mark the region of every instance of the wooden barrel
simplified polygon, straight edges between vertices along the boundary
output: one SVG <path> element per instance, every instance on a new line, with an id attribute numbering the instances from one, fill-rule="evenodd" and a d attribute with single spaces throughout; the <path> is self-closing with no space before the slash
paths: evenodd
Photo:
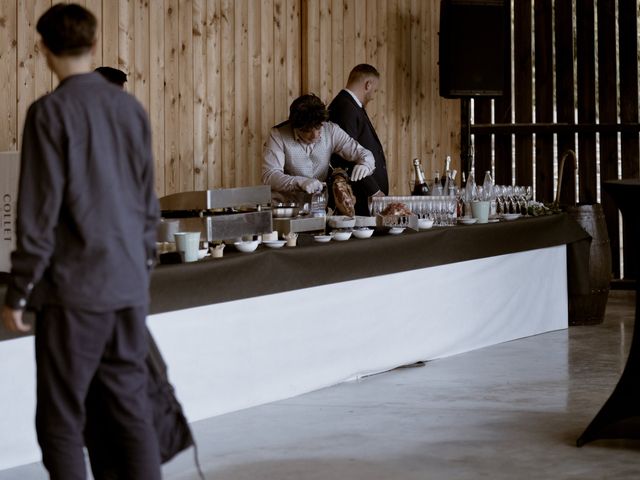
<path id="1" fill-rule="evenodd" d="M 603 210 L 601 204 L 581 205 L 567 208 L 567 213 L 578 222 L 581 226 L 592 238 L 589 259 L 589 294 L 579 295 L 569 294 L 569 325 L 592 325 L 602 323 L 604 319 L 604 315 L 607 302 L 612 274 L 612 266 L 610 244 Z"/>

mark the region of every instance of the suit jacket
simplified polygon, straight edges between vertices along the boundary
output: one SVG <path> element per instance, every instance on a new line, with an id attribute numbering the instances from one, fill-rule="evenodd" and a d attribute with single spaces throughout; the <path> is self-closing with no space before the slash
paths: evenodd
<path id="1" fill-rule="evenodd" d="M 375 170 L 373 174 L 358 182 L 353 182 L 352 186 L 356 200 L 356 214 L 361 215 L 368 215 L 368 197 L 380 190 L 386 195 L 389 189 L 386 162 L 382 145 L 369 118 L 364 109 L 359 106 L 347 90 L 340 90 L 329 106 L 330 120 L 337 124 L 364 147 L 373 153 L 375 160 Z M 350 171 L 354 165 L 334 154 L 331 161 L 332 166 L 344 168 Z"/>

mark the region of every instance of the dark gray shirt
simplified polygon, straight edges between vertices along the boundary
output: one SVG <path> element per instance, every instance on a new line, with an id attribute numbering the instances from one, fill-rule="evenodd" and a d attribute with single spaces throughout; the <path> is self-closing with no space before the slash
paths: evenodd
<path id="1" fill-rule="evenodd" d="M 12 275 L 5 303 L 14 308 L 23 308 L 30 299 L 32 305 L 51 304 L 97 312 L 142 305 L 148 302 L 149 272 L 155 252 L 156 227 L 159 211 L 154 189 L 153 163 L 150 128 L 146 112 L 137 100 L 95 72 L 67 77 L 53 92 L 40 98 L 30 106 L 25 122 L 22 147 L 17 219 L 17 248 L 12 254 Z"/>

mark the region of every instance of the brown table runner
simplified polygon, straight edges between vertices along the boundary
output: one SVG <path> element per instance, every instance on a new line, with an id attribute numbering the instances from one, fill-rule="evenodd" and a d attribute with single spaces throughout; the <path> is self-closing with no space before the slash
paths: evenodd
<path id="1" fill-rule="evenodd" d="M 371 239 L 351 239 L 345 242 L 332 241 L 326 244 L 314 242 L 311 235 L 300 234 L 297 248 L 270 249 L 262 245 L 252 254 L 237 253 L 232 246 L 227 247 L 223 259 L 207 259 L 191 264 L 161 265 L 152 273 L 150 313 L 158 313 L 322 285 L 517 252 L 568 244 L 569 291 L 588 291 L 588 258 L 590 238 L 578 224 L 564 213 L 545 217 L 522 218 L 514 221 L 480 225 L 459 226 L 452 228 L 435 228 L 420 232 L 405 231 L 402 235 L 375 234 Z M 0 327 L 0 339 L 10 338 Z M 4 287 L 0 292 L 0 298 L 4 299 Z"/>

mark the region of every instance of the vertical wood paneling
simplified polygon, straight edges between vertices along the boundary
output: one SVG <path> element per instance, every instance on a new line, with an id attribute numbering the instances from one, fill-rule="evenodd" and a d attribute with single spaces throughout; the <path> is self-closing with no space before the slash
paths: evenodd
<path id="1" fill-rule="evenodd" d="M 344 85 L 343 83 L 344 71 L 350 65 L 345 61 L 343 19 L 344 7 L 343 0 L 331 0 L 331 24 L 332 38 L 331 47 L 332 69 L 330 92 L 338 92 Z M 331 100 L 327 97 L 325 101 L 329 102 Z M 346 34 L 349 35 L 349 30 Z M 352 9 L 347 10 L 352 11 Z"/>
<path id="2" fill-rule="evenodd" d="M 262 149 L 270 127 L 286 119 L 290 102 L 303 92 L 315 92 L 328 103 L 346 83 L 348 73 L 355 64 L 367 61 L 380 70 L 382 76 L 377 97 L 367 108 L 387 153 L 393 193 L 405 193 L 409 162 L 413 156 L 421 157 L 428 172 L 433 173 L 429 154 L 436 153 L 438 166 L 447 153 L 457 154 L 458 101 L 440 99 L 437 92 L 437 64 L 438 0 L 170 0 L 79 0 L 96 14 L 99 24 L 96 64 L 116 67 L 128 74 L 127 90 L 136 96 L 149 112 L 153 133 L 157 191 L 160 196 L 186 190 L 258 184 Z M 5 87 L 2 91 L 0 149 L 17 148 L 27 105 L 56 84 L 36 46 L 35 21 L 52 0 L 7 0 L 0 3 L 0 16 L 9 16 L 9 22 L 0 22 L 0 77 Z"/>
<path id="3" fill-rule="evenodd" d="M 220 4 L 220 0 L 207 0 L 207 23 L 206 36 L 207 67 L 206 72 L 207 78 L 207 158 L 208 188 L 220 188 L 222 184 L 222 114 L 221 67 L 221 28 L 222 18 Z"/>
<path id="4" fill-rule="evenodd" d="M 132 67 L 135 62 L 135 45 L 134 30 L 135 26 L 134 19 L 135 15 L 134 10 L 134 0 L 119 0 L 119 23 L 118 46 L 118 68 L 124 71 L 128 76 L 128 83 L 127 87 L 129 92 L 133 93 L 135 90 L 135 83 L 134 72 Z"/>
<path id="5" fill-rule="evenodd" d="M 129 81 L 133 84 L 133 91 L 135 95 L 145 107 L 148 112 L 150 101 L 149 79 L 150 73 L 150 40 L 149 7 L 148 0 L 136 0 L 134 4 L 134 21 L 133 44 L 134 58 Z"/>
<path id="6" fill-rule="evenodd" d="M 207 124 L 206 91 L 207 83 L 206 79 L 207 71 L 206 28 L 206 0 L 194 0 L 192 13 L 193 77 L 194 92 L 193 103 L 193 148 L 194 190 L 206 190 L 208 185 L 207 158 L 206 152 L 207 148 Z"/>
<path id="7" fill-rule="evenodd" d="M 284 117 L 288 116 L 288 107 L 291 101 L 298 96 L 301 92 L 302 81 L 299 73 L 303 69 L 297 69 L 296 66 L 306 64 L 307 60 L 302 58 L 301 54 L 300 43 L 302 21 L 299 0 L 287 0 L 287 20 L 286 49 L 287 53 L 286 57 L 287 85 L 287 98 L 284 107 Z M 276 107 L 276 119 L 281 118 Z"/>
<path id="8" fill-rule="evenodd" d="M 25 28 L 18 28 L 16 33 L 17 39 L 17 82 L 18 88 L 17 95 L 18 123 L 20 130 L 18 137 L 18 144 L 20 144 L 22 135 L 21 128 L 23 124 L 27 108 L 37 97 L 35 82 L 36 57 L 38 50 L 36 43 L 37 36 L 35 30 L 35 25 L 38 17 L 36 15 L 36 2 L 30 2 L 26 0 L 19 0 L 17 4 L 17 19 L 18 25 L 22 25 Z"/>
<path id="9" fill-rule="evenodd" d="M 233 48 L 235 36 L 234 31 L 234 15 L 233 0 L 222 0 L 221 11 L 221 50 L 224 54 L 224 62 L 221 58 L 222 68 L 220 76 L 226 80 L 222 82 L 223 93 L 222 98 L 222 181 L 221 186 L 225 188 L 234 186 L 235 170 L 236 161 L 234 136 L 235 76 L 236 49 Z"/>
<path id="10" fill-rule="evenodd" d="M 97 28 L 96 51 L 93 61 L 93 66 L 94 68 L 103 64 L 103 57 L 102 53 L 103 47 L 103 38 L 102 27 L 103 23 L 102 12 L 102 0 L 86 0 L 84 6 L 89 10 L 96 16 L 97 22 Z"/>
<path id="11" fill-rule="evenodd" d="M 194 139 L 193 135 L 194 119 L 194 74 L 193 67 L 194 63 L 193 56 L 193 0 L 179 0 L 178 5 L 178 30 L 179 40 L 178 45 L 179 49 L 178 56 L 178 76 L 179 120 L 180 124 L 179 143 L 179 191 L 185 191 L 194 190 Z"/>
<path id="12" fill-rule="evenodd" d="M 179 0 L 165 0 L 165 16 L 164 20 L 165 46 L 164 50 L 165 58 L 164 62 L 165 68 L 164 113 L 164 146 L 165 194 L 180 192 L 179 175 L 180 168 L 179 157 L 180 133 L 181 127 L 179 113 L 179 47 L 178 10 Z"/>
<path id="13" fill-rule="evenodd" d="M 18 150 L 19 126 L 18 127 L 17 76 L 16 65 L 18 64 L 17 43 L 17 4 L 13 2 L 0 2 L 0 84 L 4 86 L 0 90 L 0 118 L 4 119 L 2 124 L 4 128 L 0 128 L 0 151 L 13 150 Z"/>
<path id="14" fill-rule="evenodd" d="M 287 92 L 283 87 L 287 74 L 287 63 L 286 58 L 290 47 L 287 43 L 288 33 L 287 29 L 288 25 L 288 20 L 284 6 L 287 3 L 283 0 L 276 0 L 270 10 L 273 10 L 272 19 L 274 27 L 271 33 L 271 41 L 267 51 L 272 51 L 274 58 L 273 66 L 264 65 L 268 72 L 272 67 L 271 76 L 276 79 L 275 83 L 270 83 L 269 86 L 275 88 L 271 95 L 274 99 L 276 116 L 275 117 L 275 122 L 266 123 L 267 128 L 284 121 L 288 116 L 288 108 L 289 104 Z M 267 29 L 268 25 L 263 25 Z"/>
<path id="15" fill-rule="evenodd" d="M 263 126 L 261 120 L 261 106 L 262 102 L 261 95 L 262 79 L 261 56 L 260 46 L 261 42 L 261 1 L 250 4 L 248 19 L 248 49 L 249 53 L 248 92 L 248 107 L 247 111 L 248 125 L 248 143 L 247 162 L 248 170 L 245 181 L 246 185 L 255 185 L 260 183 L 262 145 L 261 144 Z"/>
<path id="16" fill-rule="evenodd" d="M 235 38 L 234 45 L 236 49 L 235 62 L 235 82 L 236 86 L 234 111 L 235 165 L 235 175 L 233 178 L 233 184 L 240 186 L 244 185 L 246 181 L 244 177 L 246 166 L 248 139 L 247 129 L 248 121 L 247 105 L 248 87 L 247 77 L 248 75 L 248 42 L 247 11 L 245 2 L 234 2 L 234 32 Z"/>
<path id="17" fill-rule="evenodd" d="M 366 62 L 373 64 L 381 73 L 381 82 L 375 99 L 367 109 L 385 150 L 390 177 L 391 192 L 399 194 L 406 193 L 411 158 L 420 157 L 429 176 L 443 163 L 446 155 L 451 153 L 455 163 L 459 163 L 459 102 L 439 98 L 437 86 L 437 35 L 439 27 L 439 1 L 397 0 L 346 0 L 321 2 L 309 0 L 303 2 L 303 47 L 302 77 L 304 91 L 319 92 L 324 101 L 330 101 L 344 85 L 348 73 L 355 64 Z M 333 42 L 342 37 L 344 45 L 340 56 Z M 335 32 L 340 26 L 343 33 Z M 340 12 L 335 10 L 342 4 Z"/>
<path id="18" fill-rule="evenodd" d="M 155 164 L 155 179 L 156 191 L 163 195 L 165 191 L 165 92 L 165 71 L 164 67 L 165 61 L 165 51 L 164 28 L 156 28 L 160 25 L 164 25 L 165 15 L 165 0 L 154 0 L 154 5 L 149 11 L 149 24 L 154 27 L 149 30 L 150 67 L 149 82 L 150 97 L 149 104 L 149 115 L 153 133 L 152 139 Z M 105 55 L 107 50 L 103 48 Z"/>
<path id="19" fill-rule="evenodd" d="M 333 70 L 332 67 L 332 53 L 331 46 L 332 42 L 331 35 L 331 11 L 330 2 L 326 1 L 320 1 L 320 9 L 319 16 L 320 22 L 319 26 L 320 34 L 320 70 L 316 73 L 319 80 L 318 88 L 313 90 L 322 100 L 326 102 L 330 101 L 331 92 L 330 87 L 332 83 Z"/>
<path id="20" fill-rule="evenodd" d="M 119 2 L 104 2 L 103 0 L 101 10 L 102 26 L 101 30 L 102 34 L 102 60 L 101 65 L 108 66 L 115 68 L 119 68 L 118 50 L 119 26 Z M 154 5 L 154 10 L 159 9 L 162 11 L 162 5 Z M 165 29 L 161 28 L 153 30 L 157 31 L 162 31 Z"/>

